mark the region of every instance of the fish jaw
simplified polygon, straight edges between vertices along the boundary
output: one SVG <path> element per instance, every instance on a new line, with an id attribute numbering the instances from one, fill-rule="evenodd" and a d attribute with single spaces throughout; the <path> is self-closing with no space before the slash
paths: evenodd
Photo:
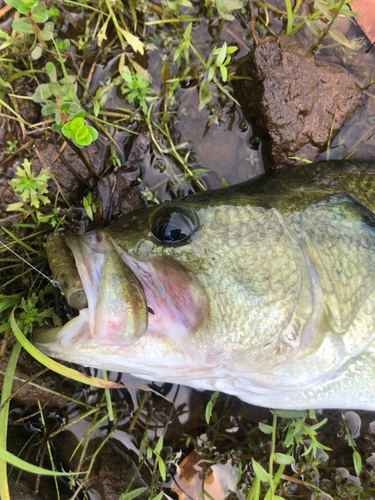
<path id="1" fill-rule="evenodd" d="M 119 247 L 105 231 L 98 230 L 79 236 L 68 237 L 66 242 L 72 251 L 88 302 L 88 308 L 82 309 L 79 315 L 61 328 L 37 332 L 33 338 L 34 343 L 45 353 L 61 359 L 66 359 L 89 366 L 123 371 L 138 370 L 140 374 L 160 379 L 160 372 L 165 373 L 185 365 L 191 367 L 190 354 L 194 354 L 194 371 L 207 373 L 205 367 L 200 371 L 199 364 L 203 361 L 204 351 L 198 357 L 194 343 L 194 333 L 204 326 L 209 315 L 208 299 L 202 286 L 197 278 L 180 264 L 167 256 L 152 256 L 148 259 L 142 260 L 128 254 Z M 189 367 L 186 371 L 191 374 Z"/>
<path id="2" fill-rule="evenodd" d="M 132 272 L 121 260 L 103 231 L 89 233 L 80 237 L 72 236 L 67 239 L 67 243 L 74 255 L 77 267 L 88 301 L 88 313 L 89 328 L 93 339 L 98 343 L 104 345 L 126 345 L 138 340 L 147 330 L 147 305 L 142 286 Z"/>

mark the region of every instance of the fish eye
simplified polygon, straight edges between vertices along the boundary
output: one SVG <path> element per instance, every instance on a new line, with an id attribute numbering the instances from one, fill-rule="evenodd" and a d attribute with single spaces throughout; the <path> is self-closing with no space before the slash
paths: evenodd
<path id="1" fill-rule="evenodd" d="M 193 213 L 189 211 L 181 211 L 173 207 L 173 210 L 159 212 L 152 222 L 152 228 L 151 226 L 152 233 L 157 240 L 163 243 L 172 244 L 180 243 L 188 238 L 195 231 L 197 224 Z"/>

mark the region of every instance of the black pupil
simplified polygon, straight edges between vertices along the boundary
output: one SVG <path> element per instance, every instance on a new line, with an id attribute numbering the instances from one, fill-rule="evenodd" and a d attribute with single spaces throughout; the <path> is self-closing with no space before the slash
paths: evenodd
<path id="1" fill-rule="evenodd" d="M 168 243 L 174 243 L 182 241 L 188 237 L 192 232 L 192 225 L 189 219 L 185 215 L 178 213 L 173 213 L 166 215 L 156 221 L 154 234 L 159 240 Z"/>

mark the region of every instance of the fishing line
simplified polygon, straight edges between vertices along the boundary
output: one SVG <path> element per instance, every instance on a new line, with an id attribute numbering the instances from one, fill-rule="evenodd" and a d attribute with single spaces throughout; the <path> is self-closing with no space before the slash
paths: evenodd
<path id="1" fill-rule="evenodd" d="M 51 285 L 55 288 L 59 288 L 60 291 L 63 296 L 64 294 L 61 285 L 59 281 L 53 280 L 47 276 L 42 272 L 35 267 L 29 262 L 27 261 L 19 255 L 4 243 L 0 240 L 0 244 L 15 255 L 17 257 L 20 259 L 36 271 L 51 283 Z"/>

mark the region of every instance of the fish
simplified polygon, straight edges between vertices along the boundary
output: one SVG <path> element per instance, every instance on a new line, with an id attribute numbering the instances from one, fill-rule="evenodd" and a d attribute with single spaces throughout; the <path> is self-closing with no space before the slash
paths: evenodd
<path id="1" fill-rule="evenodd" d="M 66 243 L 72 253 L 86 298 L 79 314 L 62 327 L 36 332 L 33 336 L 34 345 L 49 356 L 96 368 L 129 373 L 147 380 L 177 383 L 201 390 L 222 391 L 255 405 L 280 409 L 344 408 L 375 410 L 375 163 L 345 160 L 304 165 L 273 171 L 234 186 L 193 194 L 182 199 L 128 213 L 107 227 L 67 238 Z"/>

